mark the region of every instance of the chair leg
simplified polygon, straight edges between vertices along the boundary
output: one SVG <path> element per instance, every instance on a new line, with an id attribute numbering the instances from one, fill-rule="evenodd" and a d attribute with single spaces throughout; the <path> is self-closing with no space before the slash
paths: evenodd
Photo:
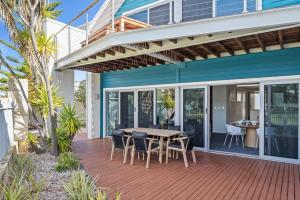
<path id="1" fill-rule="evenodd" d="M 151 152 L 149 149 L 147 155 L 146 168 L 148 169 L 150 164 Z"/>
<path id="2" fill-rule="evenodd" d="M 230 139 L 229 150 L 231 147 L 233 137 L 233 135 L 231 135 L 231 141 Z"/>
<path id="3" fill-rule="evenodd" d="M 166 164 L 168 164 L 168 160 L 169 156 L 168 157 L 169 151 L 168 145 L 166 148 Z"/>
<path id="4" fill-rule="evenodd" d="M 131 153 L 131 160 L 130 165 L 133 165 L 134 161 L 135 153 L 135 149 L 133 146 Z"/>
<path id="5" fill-rule="evenodd" d="M 125 153 L 124 157 L 123 164 L 126 164 L 127 160 L 128 152 L 129 148 L 127 147 L 125 147 Z"/>
<path id="6" fill-rule="evenodd" d="M 226 137 L 224 141 L 223 146 L 227 145 L 226 144 L 227 139 L 229 134 L 227 133 Z"/>
<path id="7" fill-rule="evenodd" d="M 184 150 L 183 153 L 183 155 L 185 167 L 188 167 L 188 163 L 187 159 L 186 150 Z"/>
<path id="8" fill-rule="evenodd" d="M 244 145 L 244 139 L 242 134 L 241 137 L 243 148 L 245 148 Z"/>
<path id="9" fill-rule="evenodd" d="M 256 148 L 258 148 L 259 136 L 256 136 Z"/>
<path id="10" fill-rule="evenodd" d="M 238 145 L 238 135 L 236 135 L 236 145 Z"/>
<path id="11" fill-rule="evenodd" d="M 112 148 L 111 153 L 110 160 L 113 160 L 113 157 L 115 149 L 115 145 L 113 144 L 112 143 Z"/>
<path id="12" fill-rule="evenodd" d="M 179 153 L 180 152 L 176 151 L 176 159 L 180 158 L 179 157 Z"/>
<path id="13" fill-rule="evenodd" d="M 193 161 L 195 164 L 196 162 L 196 158 L 194 149 L 191 150 Z"/>
<path id="14" fill-rule="evenodd" d="M 145 155 L 146 154 L 142 153 L 143 160 L 145 160 Z"/>
<path id="15" fill-rule="evenodd" d="M 138 151 L 137 156 L 138 154 L 138 160 L 140 160 L 140 153 Z"/>

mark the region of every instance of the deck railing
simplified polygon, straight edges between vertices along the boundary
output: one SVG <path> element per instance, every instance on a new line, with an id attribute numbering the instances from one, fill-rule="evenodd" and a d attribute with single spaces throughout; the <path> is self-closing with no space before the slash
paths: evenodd
<path id="1" fill-rule="evenodd" d="M 90 20 L 96 15 L 92 11 L 94 7 L 100 8 L 100 0 L 95 0 L 93 3 L 77 16 L 69 24 L 61 24 L 60 28 L 56 28 L 53 33 L 58 49 L 56 56 L 56 61 L 89 44 L 93 37 L 92 37 L 96 30 L 101 30 L 101 37 L 116 31 L 126 31 L 126 27 L 120 28 L 117 21 L 120 17 L 125 16 L 153 26 L 179 23 L 189 21 L 228 16 L 260 11 L 264 9 L 263 0 L 215 0 L 159 0 L 152 3 L 137 8 L 122 12 L 119 10 L 120 6 L 114 0 L 104 1 L 101 9 L 105 14 L 101 15 L 101 20 L 95 21 Z M 142 4 L 142 0 L 136 0 L 134 3 L 138 5 Z M 271 9 L 274 7 L 269 7 L 265 9 Z M 93 32 L 91 29 L 93 26 Z"/>

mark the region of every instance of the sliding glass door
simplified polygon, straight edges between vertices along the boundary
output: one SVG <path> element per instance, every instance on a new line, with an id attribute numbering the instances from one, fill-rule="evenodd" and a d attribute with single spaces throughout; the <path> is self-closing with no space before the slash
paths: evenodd
<path id="1" fill-rule="evenodd" d="M 111 136 L 112 132 L 115 128 L 118 123 L 119 119 L 119 92 L 115 92 L 115 91 L 113 92 L 107 92 L 106 95 L 106 103 L 107 101 L 106 108 L 106 128 L 107 136 Z"/>
<path id="2" fill-rule="evenodd" d="M 268 84 L 263 86 L 264 92 L 264 108 L 263 141 L 264 148 L 263 152 L 264 156 L 272 156 L 287 159 L 298 159 L 298 152 L 299 120 L 299 83 L 288 83 L 286 84 Z"/>
<path id="3" fill-rule="evenodd" d="M 135 110 L 134 101 L 134 92 L 132 91 L 128 92 L 120 92 L 120 124 L 121 124 L 127 128 L 133 128 L 134 126 L 134 114 Z"/>
<path id="4" fill-rule="evenodd" d="M 138 91 L 138 127 L 148 128 L 149 126 L 149 125 L 153 124 L 153 120 L 154 98 L 154 91 L 152 90 L 148 90 L 150 91 Z"/>
<path id="5" fill-rule="evenodd" d="M 204 88 L 188 88 L 182 90 L 182 121 L 183 129 L 184 131 L 193 128 L 196 130 L 196 136 L 194 140 L 194 144 L 196 147 L 205 148 L 205 141 L 206 136 L 205 132 L 206 128 L 205 129 L 206 119 L 206 107 L 205 103 L 206 95 L 206 89 Z"/>

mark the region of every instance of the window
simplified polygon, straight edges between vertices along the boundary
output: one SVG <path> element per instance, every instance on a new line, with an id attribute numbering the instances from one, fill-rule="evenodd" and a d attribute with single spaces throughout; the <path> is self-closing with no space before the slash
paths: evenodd
<path id="1" fill-rule="evenodd" d="M 212 0 L 182 0 L 182 22 L 189 21 L 201 19 L 210 18 L 212 17 Z"/>
<path id="2" fill-rule="evenodd" d="M 171 88 L 172 89 L 157 89 L 156 98 L 156 123 L 162 125 L 162 127 L 167 127 L 168 124 L 174 124 L 175 110 L 175 89 Z"/>

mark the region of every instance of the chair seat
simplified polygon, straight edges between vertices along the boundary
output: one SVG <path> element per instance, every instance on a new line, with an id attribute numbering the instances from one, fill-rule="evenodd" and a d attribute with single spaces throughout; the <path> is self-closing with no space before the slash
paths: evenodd
<path id="1" fill-rule="evenodd" d="M 169 147 L 181 149 L 181 143 L 178 141 L 174 142 L 173 142 L 169 144 Z"/>

